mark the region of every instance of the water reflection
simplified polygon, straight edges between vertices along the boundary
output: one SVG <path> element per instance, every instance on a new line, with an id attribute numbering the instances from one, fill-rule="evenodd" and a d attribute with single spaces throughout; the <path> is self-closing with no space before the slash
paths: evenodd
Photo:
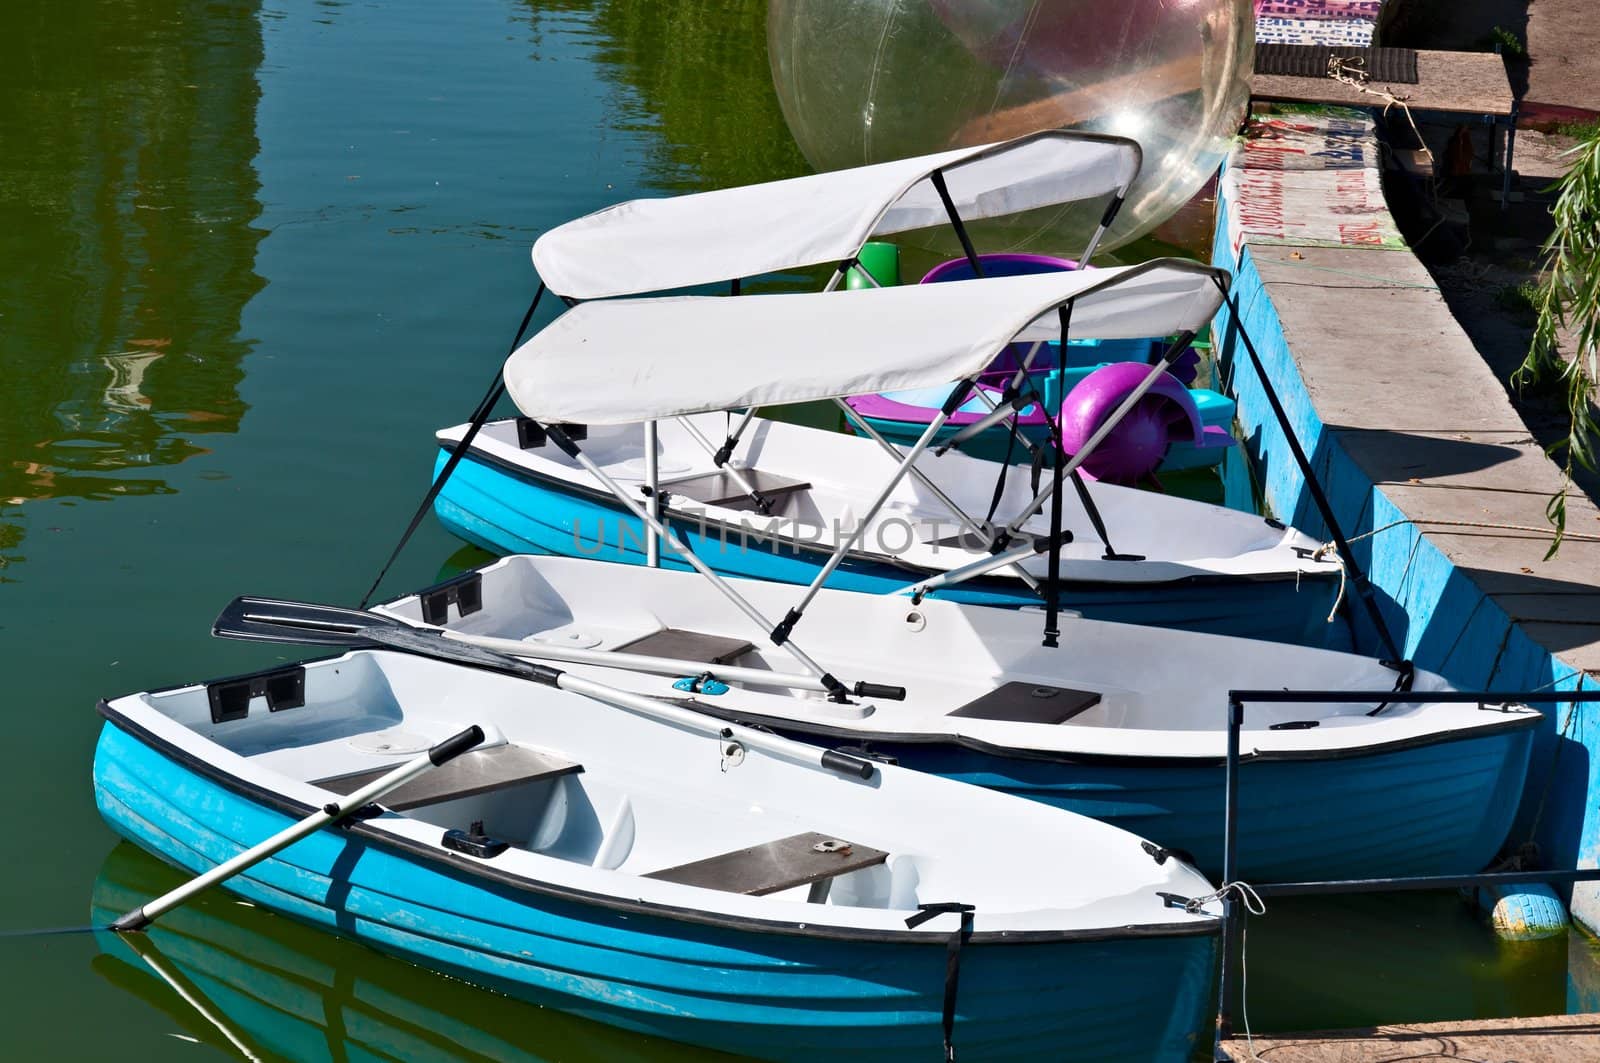
<path id="1" fill-rule="evenodd" d="M 777 102 L 769 65 L 766 32 L 767 0 L 701 0 L 697 3 L 663 4 L 658 0 L 524 0 L 535 28 L 577 12 L 590 16 L 602 75 L 617 86 L 609 123 L 615 130 L 647 129 L 655 134 L 643 176 L 660 193 L 682 193 L 779 179 L 813 172 L 790 133 Z M 1209 187 L 1153 235 L 1103 257 L 1106 262 L 1134 262 L 1170 253 L 1207 257 L 1215 193 Z M 951 237 L 941 230 L 916 235 L 929 246 L 912 248 L 909 268 L 914 276 L 943 258 L 961 253 Z M 990 238 L 1003 244 L 1005 234 L 997 228 Z M 901 235 L 900 244 L 917 244 L 917 238 Z"/>
<path id="2" fill-rule="evenodd" d="M 97 934 L 102 951 L 91 963 L 104 980 L 165 1012 L 191 1038 L 247 1057 L 304 1061 L 364 1059 L 494 1061 L 506 1063 L 541 1060 L 711 1060 L 735 1058 L 649 1039 L 479 989 L 264 911 L 215 892 L 166 916 L 145 935 Z M 182 882 L 182 876 L 125 842 L 107 857 L 95 886 L 90 922 L 99 925 Z"/>
<path id="3" fill-rule="evenodd" d="M 237 336 L 242 308 L 264 283 L 254 271 L 258 217 L 255 118 L 262 47 L 256 2 L 211 3 L 206 0 L 59 0 L 50 4 L 0 3 L 0 258 L 0 366 L 8 385 L 0 394 L 0 508 L 48 498 L 101 498 L 172 491 L 156 470 L 205 452 L 205 435 L 236 430 L 245 407 L 236 392 L 249 343 Z M 0 568 L 21 533 L 0 523 Z"/>
<path id="4" fill-rule="evenodd" d="M 777 179 L 811 172 L 788 131 L 773 90 L 766 49 L 766 0 L 698 0 L 694 3 L 663 4 L 658 0 L 524 0 L 536 30 L 548 20 L 577 13 L 588 14 L 593 29 L 602 76 L 618 87 L 609 122 L 616 129 L 648 129 L 656 134 L 642 177 L 661 192 L 687 192 Z"/>

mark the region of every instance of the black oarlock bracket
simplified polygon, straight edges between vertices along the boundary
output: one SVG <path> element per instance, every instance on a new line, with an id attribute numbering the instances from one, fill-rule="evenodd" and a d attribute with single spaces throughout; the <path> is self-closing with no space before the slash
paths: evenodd
<path id="1" fill-rule="evenodd" d="M 803 615 L 794 609 L 790 609 L 782 620 L 777 623 L 770 634 L 770 638 L 775 646 L 781 646 L 789 639 L 793 629 Z"/>
<path id="2" fill-rule="evenodd" d="M 517 442 L 520 449 L 525 450 L 542 448 L 548 441 L 547 433 L 543 425 L 531 418 L 520 416 L 515 419 Z"/>
<path id="3" fill-rule="evenodd" d="M 640 485 L 640 492 L 646 497 L 656 497 L 659 506 L 665 508 L 670 506 L 673 495 L 665 489 L 653 489 L 647 485 Z"/>
<path id="4" fill-rule="evenodd" d="M 482 610 L 482 573 L 473 571 L 435 585 L 417 593 L 423 622 L 431 626 L 445 626 L 448 622 L 450 605 L 455 603 L 459 617 L 465 617 Z"/>
<path id="5" fill-rule="evenodd" d="M 481 859 L 491 859 L 501 854 L 510 847 L 508 842 L 491 837 L 485 832 L 483 820 L 474 820 L 467 830 L 453 829 L 445 832 L 442 839 L 442 844 L 445 848 Z"/>
<path id="6" fill-rule="evenodd" d="M 302 707 L 305 703 L 305 668 L 298 665 L 283 669 L 278 669 L 240 678 L 215 682 L 206 686 L 212 722 L 220 724 L 246 718 L 251 698 L 264 697 L 270 712 Z"/>
<path id="7" fill-rule="evenodd" d="M 1195 864 L 1195 859 L 1191 853 L 1184 849 L 1161 847 L 1150 841 L 1141 841 L 1141 848 L 1159 865 L 1164 865 L 1168 859 L 1176 859 L 1183 863 Z"/>

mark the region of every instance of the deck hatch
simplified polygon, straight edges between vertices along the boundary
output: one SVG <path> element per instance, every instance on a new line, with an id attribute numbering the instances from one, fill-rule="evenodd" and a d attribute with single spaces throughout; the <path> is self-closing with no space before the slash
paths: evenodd
<path id="1" fill-rule="evenodd" d="M 1008 682 L 949 713 L 951 717 L 1052 725 L 1064 723 L 1099 703 L 1102 695 L 1098 692 L 1026 682 Z"/>
<path id="2" fill-rule="evenodd" d="M 615 652 L 699 662 L 710 665 L 728 664 L 755 648 L 749 640 L 682 629 L 666 627 L 614 648 Z"/>

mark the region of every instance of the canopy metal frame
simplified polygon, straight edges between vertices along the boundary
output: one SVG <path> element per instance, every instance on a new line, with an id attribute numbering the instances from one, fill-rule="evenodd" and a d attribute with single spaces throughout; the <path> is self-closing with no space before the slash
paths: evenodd
<path id="1" fill-rule="evenodd" d="M 939 196 L 952 231 L 956 236 L 976 277 L 984 278 L 982 263 L 962 217 L 949 191 L 944 166 L 932 170 L 927 177 Z M 1088 266 L 1105 234 L 1118 215 L 1131 185 L 1131 180 L 1115 191 L 1077 262 L 1078 269 Z M 860 255 L 876 233 L 870 233 L 850 255 L 838 263 L 822 291 L 833 292 L 853 270 L 873 289 L 883 286 L 860 261 Z M 728 436 L 721 448 L 713 452 L 713 461 L 719 469 L 725 466 L 754 417 L 754 408 L 746 411 L 739 424 Z M 749 488 L 745 488 L 764 513 L 761 497 Z M 736 277 L 730 294 L 739 295 L 739 281 Z M 953 509 L 958 517 L 965 520 L 965 515 Z M 1035 344 L 1030 356 L 1037 351 L 1040 344 Z M 894 207 L 892 202 L 885 206 L 885 211 Z M 1025 369 L 1019 372 L 1019 378 L 1025 374 Z M 860 423 L 852 416 L 852 423 Z M 651 483 L 652 491 L 658 485 Z M 1036 589 L 1036 582 L 1029 584 Z"/>
<path id="2" fill-rule="evenodd" d="M 605 473 L 558 425 L 544 424 L 547 437 L 583 468 L 655 536 L 704 577 L 756 624 L 774 647 L 784 647 L 827 686 L 833 699 L 843 701 L 845 687 L 791 642 L 792 635 L 810 603 L 851 552 L 902 481 L 911 475 L 928 485 L 932 480 L 915 467 L 955 410 L 965 403 L 977 383 L 977 372 L 956 381 L 948 397 L 914 445 L 902 452 L 879 437 L 880 444 L 895 452 L 897 466 L 844 540 L 836 544 L 797 602 L 782 619 L 774 623 L 689 549 L 658 516 L 631 496 L 616 480 Z M 1053 442 L 1059 455 L 1050 481 L 1006 527 L 989 533 L 988 548 L 993 556 L 903 588 L 917 602 L 932 591 L 1019 563 L 1032 554 L 1048 551 L 1050 558 L 1045 590 L 1046 618 L 1044 646 L 1059 645 L 1060 547 L 1072 537 L 1062 529 L 1061 491 L 1065 482 L 1115 429 L 1189 344 L 1195 333 L 1185 330 L 1071 459 L 1062 460 L 1059 417 L 1053 421 Z M 1009 550 L 1011 539 L 1031 515 L 1053 498 L 1050 533 L 1043 541 Z M 1072 307 L 1088 293 L 1079 291 L 1053 306 L 1060 318 L 1062 343 L 1069 339 Z M 975 524 L 942 490 L 933 491 L 958 519 Z M 640 485 L 648 500 L 659 501 L 661 485 L 657 482 Z M 1136 267 L 1105 282 L 1112 287 L 1144 272 Z M 728 440 L 736 447 L 739 433 L 753 420 L 749 410 Z M 711 442 L 698 432 L 693 434 L 708 452 Z"/>
<path id="3" fill-rule="evenodd" d="M 559 425 L 545 424 L 548 437 L 603 484 L 647 528 L 647 562 L 658 566 L 660 545 L 663 541 L 767 632 L 774 645 L 783 646 L 827 686 L 835 700 L 846 700 L 843 685 L 789 640 L 791 632 L 818 591 L 846 557 L 897 486 L 908 475 L 913 475 L 966 526 L 975 522 L 914 465 L 976 385 L 976 374 L 961 380 L 913 447 L 901 457 L 892 476 L 844 543 L 839 543 L 783 621 L 773 624 L 681 543 L 662 521 L 655 421 L 646 422 L 645 505 L 639 504 L 582 452 Z M 1050 555 L 1044 645 L 1057 645 L 1063 484 L 1071 476 L 1109 558 L 1116 556 L 1078 470 L 1185 349 L 1195 333 L 1187 331 L 1151 366 L 1150 371 L 1071 458 L 1065 461 L 1059 423 L 1060 410 L 1050 429 L 1056 456 L 1050 483 L 1003 528 L 990 530 L 988 545 L 993 557 L 917 583 L 906 589 L 917 601 L 931 591 L 1000 568 L 1015 566 L 1021 575 L 1022 550 L 1009 550 L 1010 538 L 1048 500 L 1051 504 L 1051 532 L 1045 543 Z M 1215 280 L 1267 392 L 1270 403 L 1347 568 L 1355 580 L 1359 596 L 1387 647 L 1397 659 L 1400 654 L 1374 599 L 1369 581 L 1356 562 L 1273 391 L 1221 277 Z M 755 416 L 752 406 L 717 449 L 697 429 L 689 434 L 711 454 L 717 468 L 728 468 L 731 476 L 764 513 L 763 498 L 745 478 L 727 465 Z M 435 498 L 472 443 L 503 389 L 503 377 L 499 377 L 475 413 L 470 428 L 430 487 L 423 509 Z M 935 167 L 926 176 L 938 194 L 950 223 L 977 278 L 983 278 L 982 263 L 948 187 L 943 167 Z M 1114 193 L 1078 264 L 1086 266 L 1123 205 L 1131 179 Z M 879 284 L 861 264 L 858 257 L 875 232 L 869 232 L 851 254 L 838 264 L 823 291 L 833 291 L 854 268 L 875 288 Z M 1072 307 L 1081 292 L 1056 307 L 1061 316 L 1063 366 Z M 1013 382 L 1013 388 L 1024 380 L 1038 347 L 1037 343 Z M 399 553 L 418 523 L 415 518 L 389 560 Z M 535 298 L 517 335 L 524 331 L 539 301 Z M 741 278 L 730 277 L 730 294 L 739 295 Z M 555 294 L 570 308 L 578 301 L 558 290 Z M 875 432 L 868 432 L 883 448 L 896 449 Z M 892 201 L 879 212 L 879 219 L 894 205 Z M 902 199 L 916 182 L 901 191 Z M 991 416 L 1005 417 L 997 408 Z M 1035 553 L 1036 543 L 1024 548 Z M 1037 579 L 1028 582 L 1037 591 Z"/>

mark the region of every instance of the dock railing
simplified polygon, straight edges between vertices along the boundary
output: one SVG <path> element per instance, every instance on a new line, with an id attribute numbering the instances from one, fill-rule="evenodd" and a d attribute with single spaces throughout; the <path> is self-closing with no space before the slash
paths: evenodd
<path id="1" fill-rule="evenodd" d="M 1266 690 L 1243 689 L 1229 691 L 1225 784 L 1223 886 L 1237 882 L 1240 744 L 1245 704 L 1368 703 L 1414 704 L 1421 703 L 1478 703 L 1480 707 L 1574 703 L 1600 703 L 1600 690 L 1495 692 L 1491 691 L 1394 691 Z M 1550 884 L 1600 880 L 1600 867 L 1504 872 L 1248 884 L 1260 899 L 1295 896 L 1408 891 L 1538 883 Z M 1238 936 L 1242 923 L 1236 908 L 1239 902 L 1236 889 L 1227 889 L 1222 898 L 1224 926 L 1218 1000 L 1218 1059 L 1229 1058 L 1220 1050 L 1220 1041 L 1233 1036 L 1229 1003 Z"/>

